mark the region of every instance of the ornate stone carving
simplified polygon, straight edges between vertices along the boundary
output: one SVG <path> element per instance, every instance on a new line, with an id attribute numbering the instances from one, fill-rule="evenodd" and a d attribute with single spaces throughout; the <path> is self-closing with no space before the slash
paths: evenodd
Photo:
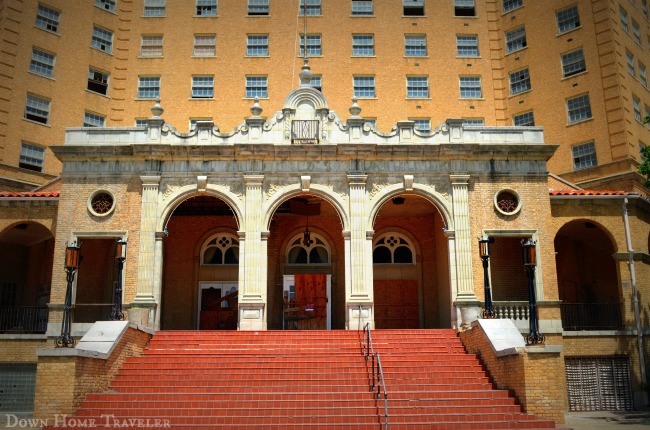
<path id="1" fill-rule="evenodd" d="M 451 201 L 451 186 L 448 180 L 443 178 L 437 179 L 433 178 L 429 180 L 426 180 L 421 184 L 431 188 L 434 191 L 443 196 L 447 201 Z"/>
<path id="2" fill-rule="evenodd" d="M 171 195 L 175 193 L 179 189 L 187 185 L 197 185 L 196 178 L 170 178 L 162 181 L 159 189 L 162 196 L 162 200 L 164 201 L 170 198 Z"/>
<path id="3" fill-rule="evenodd" d="M 369 194 L 370 199 L 372 199 L 381 191 L 385 188 L 391 185 L 393 185 L 389 183 L 373 183 Z"/>

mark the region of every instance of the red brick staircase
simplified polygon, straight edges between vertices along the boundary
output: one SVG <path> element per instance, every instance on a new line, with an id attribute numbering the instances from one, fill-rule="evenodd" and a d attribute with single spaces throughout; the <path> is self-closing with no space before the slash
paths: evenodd
<path id="1" fill-rule="evenodd" d="M 370 371 L 361 351 L 361 336 L 357 331 L 173 332 L 157 332 L 151 340 L 143 356 L 128 359 L 107 392 L 88 395 L 72 420 L 77 424 L 94 420 L 95 429 L 114 428 L 128 424 L 128 428 L 169 427 L 176 429 L 224 428 L 247 429 L 283 428 L 287 429 L 326 428 L 385 429 L 384 399 L 377 400 L 369 389 Z M 555 428 L 555 424 L 524 413 L 507 391 L 495 390 L 475 355 L 467 354 L 454 330 L 380 330 L 372 332 L 374 349 L 381 357 L 388 395 L 389 424 L 391 429 L 532 429 Z"/>

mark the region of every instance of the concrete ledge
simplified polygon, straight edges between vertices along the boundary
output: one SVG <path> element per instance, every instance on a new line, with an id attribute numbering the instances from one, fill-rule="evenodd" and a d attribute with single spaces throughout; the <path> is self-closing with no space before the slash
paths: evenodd
<path id="1" fill-rule="evenodd" d="M 10 333 L 5 334 L 0 334 L 0 340 L 47 340 L 47 334 L 28 334 Z"/>
<path id="2" fill-rule="evenodd" d="M 525 343 L 524 339 L 511 319 L 478 319 L 475 323 L 480 326 L 485 334 L 494 353 L 498 357 L 517 354 L 525 347 Z"/>
<path id="3" fill-rule="evenodd" d="M 540 345 L 538 346 L 529 346 L 524 350 L 530 354 L 560 354 L 563 350 L 563 345 Z"/>
<path id="4" fill-rule="evenodd" d="M 129 326 L 129 321 L 97 321 L 92 326 L 79 342 L 75 348 L 59 348 L 37 349 L 36 356 L 42 356 L 56 357 L 73 356 L 95 358 L 107 360 L 117 345 Z"/>

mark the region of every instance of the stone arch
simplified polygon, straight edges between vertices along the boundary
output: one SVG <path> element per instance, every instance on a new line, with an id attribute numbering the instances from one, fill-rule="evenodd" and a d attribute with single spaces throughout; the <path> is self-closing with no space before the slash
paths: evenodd
<path id="1" fill-rule="evenodd" d="M 311 105 L 316 112 L 323 111 L 323 110 L 328 111 L 328 106 L 327 101 L 321 92 L 314 88 L 310 87 L 299 87 L 291 92 L 286 98 L 283 107 L 283 109 L 299 110 L 300 105 L 307 104 Z"/>
<path id="2" fill-rule="evenodd" d="M 51 237 L 55 237 L 50 227 L 39 221 L 27 219 L 25 220 L 21 220 L 10 223 L 3 227 L 0 231 L 0 239 L 9 231 L 14 228 L 22 224 L 34 224 L 39 226 L 39 230 L 41 227 L 49 233 Z"/>

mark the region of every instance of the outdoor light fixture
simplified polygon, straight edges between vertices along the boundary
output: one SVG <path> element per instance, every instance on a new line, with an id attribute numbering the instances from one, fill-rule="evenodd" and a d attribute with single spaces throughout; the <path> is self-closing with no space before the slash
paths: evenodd
<path id="1" fill-rule="evenodd" d="M 74 242 L 66 246 L 65 260 L 64 267 L 66 275 L 67 284 L 61 331 L 61 335 L 55 339 L 55 345 L 58 347 L 75 347 L 75 340 L 71 335 L 71 323 L 72 301 L 72 285 L 75 273 L 78 269 L 80 257 L 80 245 Z"/>
<path id="2" fill-rule="evenodd" d="M 117 281 L 114 296 L 114 300 L 111 315 L 111 320 L 117 320 L 121 321 L 125 319 L 124 313 L 122 310 L 122 275 L 124 262 L 126 258 L 127 248 L 127 241 L 123 238 L 119 238 L 117 241 L 116 251 L 117 271 Z"/>
<path id="3" fill-rule="evenodd" d="M 488 272 L 488 267 L 490 255 L 489 254 L 489 245 L 490 239 L 485 235 L 478 239 L 479 249 L 479 254 L 483 264 L 484 282 L 485 308 L 482 315 L 484 319 L 490 319 L 495 318 L 495 314 L 492 301 L 489 279 Z"/>
<path id="4" fill-rule="evenodd" d="M 539 325 L 536 298 L 534 278 L 535 278 L 536 258 L 536 242 L 530 238 L 521 240 L 523 251 L 523 258 L 524 268 L 527 273 L 529 285 L 529 334 L 525 337 L 527 345 L 544 344 L 545 338 L 539 331 L 538 326 Z"/>

